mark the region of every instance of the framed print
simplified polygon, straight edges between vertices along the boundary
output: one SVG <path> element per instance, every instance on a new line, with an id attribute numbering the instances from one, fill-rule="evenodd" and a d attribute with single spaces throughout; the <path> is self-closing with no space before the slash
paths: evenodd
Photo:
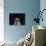
<path id="1" fill-rule="evenodd" d="M 25 25 L 25 13 L 9 13 L 9 25 Z"/>

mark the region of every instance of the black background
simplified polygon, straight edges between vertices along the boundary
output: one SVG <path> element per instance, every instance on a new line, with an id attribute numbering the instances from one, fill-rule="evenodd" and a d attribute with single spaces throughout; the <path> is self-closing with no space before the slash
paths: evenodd
<path id="1" fill-rule="evenodd" d="M 9 25 L 14 25 L 15 19 L 15 18 L 19 17 L 17 18 L 20 18 L 20 21 L 21 25 L 25 25 L 25 13 L 9 13 Z"/>

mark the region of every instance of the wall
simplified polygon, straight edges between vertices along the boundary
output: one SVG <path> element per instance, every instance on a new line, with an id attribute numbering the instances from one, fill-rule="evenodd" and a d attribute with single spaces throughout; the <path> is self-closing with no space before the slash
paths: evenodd
<path id="1" fill-rule="evenodd" d="M 4 41 L 4 10 L 3 6 L 4 6 L 3 0 L 0 0 L 0 42 Z"/>
<path id="2" fill-rule="evenodd" d="M 40 7 L 41 11 L 44 9 L 46 9 L 46 4 L 46 0 L 41 0 L 40 3 Z M 46 26 L 46 19 L 45 21 L 46 17 L 46 10 L 43 12 L 43 20 L 44 18 L 43 23 L 41 20 L 40 24 L 44 26 Z"/>
<path id="3" fill-rule="evenodd" d="M 33 22 L 34 17 L 36 17 L 36 16 L 35 12 L 39 11 L 40 7 L 40 0 L 4 0 L 4 32 L 5 38 L 4 36 L 5 40 L 10 41 L 17 41 L 21 38 L 25 36 L 30 30 L 31 32 L 32 24 L 36 24 L 34 23 Z M 21 14 L 21 12 L 26 14 L 26 19 L 25 17 L 26 21 L 25 20 L 26 24 L 23 26 L 19 25 L 21 26 L 10 26 L 9 23 L 9 13 L 17 13 L 20 12 Z"/>

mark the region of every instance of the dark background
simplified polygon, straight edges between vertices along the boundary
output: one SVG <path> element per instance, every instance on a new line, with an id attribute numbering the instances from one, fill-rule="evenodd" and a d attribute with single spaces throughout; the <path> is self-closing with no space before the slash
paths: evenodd
<path id="1" fill-rule="evenodd" d="M 21 25 L 25 25 L 25 13 L 9 13 L 9 25 L 14 25 L 15 19 L 16 18 L 20 18 L 20 21 Z"/>

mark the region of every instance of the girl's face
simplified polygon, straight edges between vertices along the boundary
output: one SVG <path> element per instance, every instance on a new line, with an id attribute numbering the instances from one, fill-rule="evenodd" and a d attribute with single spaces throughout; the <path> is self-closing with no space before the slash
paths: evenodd
<path id="1" fill-rule="evenodd" d="M 20 19 L 19 18 L 15 18 L 15 22 L 20 22 Z"/>

